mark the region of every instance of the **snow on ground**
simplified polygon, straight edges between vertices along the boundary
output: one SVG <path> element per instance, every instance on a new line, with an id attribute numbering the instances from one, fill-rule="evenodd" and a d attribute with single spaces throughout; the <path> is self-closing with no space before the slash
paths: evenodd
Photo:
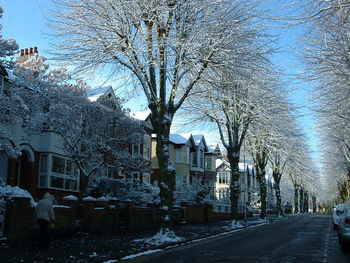
<path id="1" fill-rule="evenodd" d="M 232 220 L 226 227 L 223 228 L 226 230 L 232 230 L 239 229 L 244 227 L 244 225 L 243 225 L 237 221 L 236 220 Z"/>
<path id="2" fill-rule="evenodd" d="M 219 222 L 195 225 L 190 224 L 179 226 L 175 226 L 172 233 L 158 233 L 154 230 L 148 230 L 133 232 L 128 232 L 115 234 L 95 235 L 79 232 L 70 238 L 53 240 L 50 250 L 44 251 L 37 251 L 37 242 L 24 243 L 17 247 L 8 247 L 6 241 L 0 242 L 0 254 L 2 255 L 1 262 L 38 262 L 46 263 L 59 262 L 66 262 L 79 263 L 83 262 L 90 263 L 100 262 L 107 263 L 115 263 L 120 261 L 120 259 L 129 259 L 157 252 L 178 246 L 184 243 L 193 243 L 229 234 L 233 232 L 241 231 L 242 227 L 228 231 L 224 229 L 233 221 L 221 221 Z M 268 223 L 257 218 L 249 218 L 248 223 L 248 227 L 256 227 L 260 225 Z M 277 220 L 281 220 L 277 217 L 272 219 Z"/>
<path id="3" fill-rule="evenodd" d="M 147 255 L 155 253 L 162 251 L 164 250 L 162 249 L 156 249 L 152 250 L 149 250 L 135 254 L 131 255 L 121 258 L 121 260 L 124 260 L 131 259 L 145 255 Z"/>
<path id="4" fill-rule="evenodd" d="M 165 243 L 173 243 L 182 241 L 182 238 L 176 236 L 174 232 L 168 229 L 162 229 L 157 233 L 153 237 L 144 239 L 144 242 L 148 244 L 158 246 Z M 139 239 L 138 241 L 140 241 Z"/>

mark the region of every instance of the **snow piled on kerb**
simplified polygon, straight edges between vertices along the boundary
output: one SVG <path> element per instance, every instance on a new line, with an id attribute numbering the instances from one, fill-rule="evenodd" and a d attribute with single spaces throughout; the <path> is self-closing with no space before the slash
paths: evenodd
<path id="1" fill-rule="evenodd" d="M 240 229 L 244 227 L 244 225 L 240 224 L 238 221 L 234 220 L 232 220 L 229 224 L 228 226 L 224 227 L 224 229 L 229 231 L 230 230 Z"/>
<path id="2" fill-rule="evenodd" d="M 168 243 L 174 243 L 182 241 L 183 239 L 177 236 L 176 236 L 174 232 L 168 229 L 161 229 L 159 232 L 152 237 L 144 239 L 133 240 L 136 242 L 138 242 L 142 241 L 145 243 L 152 245 L 157 246 Z"/>

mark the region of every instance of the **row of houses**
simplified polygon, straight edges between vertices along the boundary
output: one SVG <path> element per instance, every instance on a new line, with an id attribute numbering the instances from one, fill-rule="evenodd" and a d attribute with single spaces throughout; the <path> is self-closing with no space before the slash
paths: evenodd
<path id="1" fill-rule="evenodd" d="M 24 130 L 21 123 L 16 123 L 9 125 L 1 124 L 1 129 L 11 135 L 15 145 L 18 145 L 19 156 L 15 157 L 2 150 L 0 152 L 0 177 L 3 183 L 13 186 L 17 186 L 28 191 L 34 198 L 40 198 L 45 192 L 49 191 L 58 199 L 70 194 L 80 195 L 80 174 L 73 160 L 66 155 L 59 135 L 45 130 L 37 135 L 24 139 Z M 188 136 L 177 134 L 171 134 L 169 139 L 170 145 L 170 160 L 175 166 L 175 191 L 181 192 L 196 179 L 207 186 L 212 197 L 218 200 L 227 200 L 229 195 L 230 175 L 230 167 L 218 145 L 208 146 L 206 139 L 203 135 L 192 134 Z M 133 177 L 136 182 L 151 183 L 159 180 L 159 168 L 156 153 L 156 135 L 152 126 L 148 112 L 130 114 L 132 118 L 142 123 L 145 131 L 139 143 L 130 143 L 130 155 L 141 155 L 148 167 L 139 170 L 135 169 L 128 173 L 124 173 L 120 170 L 106 164 L 100 170 L 100 176 L 119 178 Z M 253 166 L 249 164 L 239 163 L 241 175 L 240 181 L 241 189 L 240 203 L 247 202 L 251 204 L 259 202 L 259 190 L 257 178 Z M 102 97 L 118 101 L 111 86 L 88 90 L 86 97 L 91 101 L 95 101 Z M 0 71 L 0 96 L 6 96 L 6 91 L 12 88 L 11 75 L 3 66 Z M 274 200 L 272 182 L 268 180 L 268 203 L 273 204 Z"/>

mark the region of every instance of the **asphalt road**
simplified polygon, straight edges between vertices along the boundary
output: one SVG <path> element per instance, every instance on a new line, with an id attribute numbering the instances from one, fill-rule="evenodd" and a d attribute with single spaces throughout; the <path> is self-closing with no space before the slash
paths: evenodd
<path id="1" fill-rule="evenodd" d="M 330 216 L 318 215 L 307 215 L 303 216 L 291 216 L 287 219 L 283 219 L 274 223 L 264 225 L 233 233 L 228 236 L 217 238 L 164 251 L 156 255 L 153 255 L 131 261 L 134 262 L 146 262 L 153 263 L 157 262 L 176 263 L 188 262 L 193 263 L 220 262 L 247 262 L 272 263 L 276 262 L 280 263 L 299 262 L 303 263 L 316 262 L 343 263 L 350 263 L 350 252 L 341 252 L 338 242 L 336 231 L 332 229 L 332 219 Z"/>

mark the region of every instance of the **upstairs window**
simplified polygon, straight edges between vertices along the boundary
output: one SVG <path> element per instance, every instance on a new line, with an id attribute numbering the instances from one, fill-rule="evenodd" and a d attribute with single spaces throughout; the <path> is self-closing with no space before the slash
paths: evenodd
<path id="1" fill-rule="evenodd" d="M 212 158 L 210 157 L 206 157 L 205 160 L 205 170 L 210 171 L 212 171 Z"/>
<path id="2" fill-rule="evenodd" d="M 131 136 L 132 143 L 131 147 L 131 151 L 132 155 L 137 156 L 141 154 L 141 147 L 143 136 L 142 138 L 140 133 L 133 133 Z"/>
<path id="3" fill-rule="evenodd" d="M 176 150 L 176 161 L 177 163 L 181 163 L 188 164 L 189 162 L 189 148 L 185 146 L 184 147 L 180 147 L 182 148 Z"/>
<path id="4" fill-rule="evenodd" d="M 201 149 L 200 152 L 200 168 L 204 168 L 204 150 Z"/>
<path id="5" fill-rule="evenodd" d="M 197 152 L 192 152 L 192 167 L 197 167 Z"/>
<path id="6" fill-rule="evenodd" d="M 139 155 L 140 155 L 140 148 L 141 150 L 140 144 L 132 144 L 132 155 L 136 156 Z"/>
<path id="7" fill-rule="evenodd" d="M 144 134 L 143 139 L 143 158 L 147 160 L 150 160 L 151 158 L 151 138 L 148 134 Z"/>

